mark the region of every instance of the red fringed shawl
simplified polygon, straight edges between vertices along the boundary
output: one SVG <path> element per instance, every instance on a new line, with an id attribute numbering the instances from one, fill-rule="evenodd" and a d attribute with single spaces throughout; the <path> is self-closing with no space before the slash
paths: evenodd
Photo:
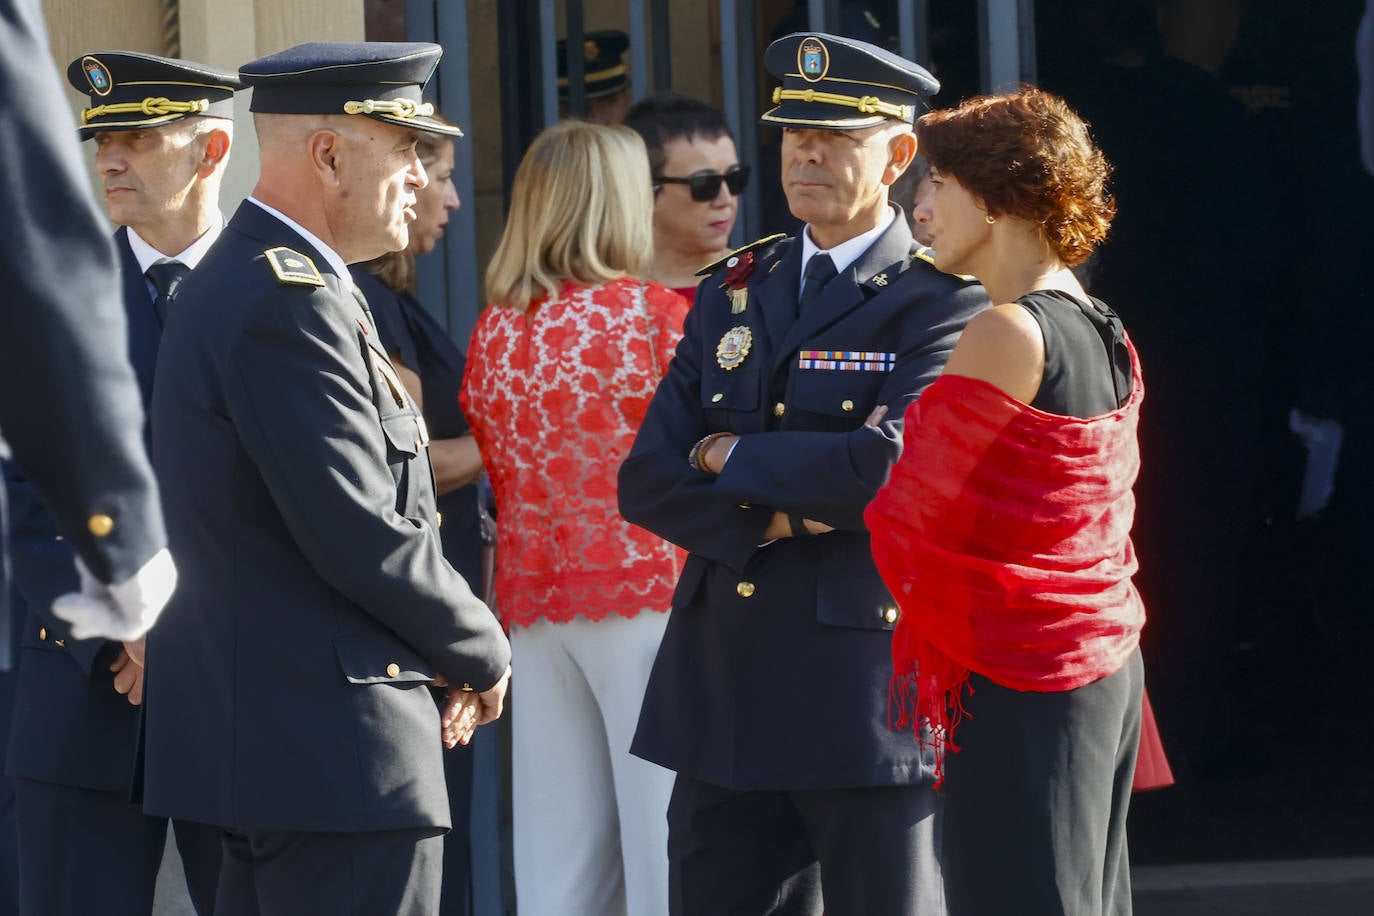
<path id="1" fill-rule="evenodd" d="M 1146 613 L 1131 578 L 1137 566 L 1129 534 L 1135 509 L 1132 489 L 1139 467 L 1136 421 L 1144 391 L 1133 346 L 1134 381 L 1128 403 L 1114 413 L 1086 420 L 1048 414 L 1016 401 L 991 384 L 961 376 L 941 375 L 906 412 L 903 453 L 886 484 L 865 512 L 877 568 L 903 610 L 893 639 L 894 672 L 889 713 L 894 727 L 913 726 L 922 742 L 936 751 L 937 778 L 942 778 L 944 749 L 959 750 L 953 739 L 970 671 L 1005 687 L 1025 691 L 1062 691 L 1084 685 L 1118 671 L 1136 649 Z"/>

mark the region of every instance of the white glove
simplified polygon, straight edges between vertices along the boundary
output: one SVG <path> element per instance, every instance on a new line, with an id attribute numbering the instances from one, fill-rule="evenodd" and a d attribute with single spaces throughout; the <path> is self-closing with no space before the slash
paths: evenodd
<path id="1" fill-rule="evenodd" d="M 71 636 L 76 639 L 99 637 L 122 641 L 134 641 L 150 629 L 175 589 L 177 572 L 169 551 L 163 548 L 127 581 L 107 586 L 91 575 L 78 557 L 76 565 L 81 581 L 81 591 L 60 596 L 53 603 L 53 614 L 71 624 Z"/>

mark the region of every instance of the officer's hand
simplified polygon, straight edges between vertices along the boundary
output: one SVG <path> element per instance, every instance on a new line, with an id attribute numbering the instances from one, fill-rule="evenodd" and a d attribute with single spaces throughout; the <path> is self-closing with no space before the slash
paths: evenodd
<path id="1" fill-rule="evenodd" d="M 126 696 L 130 704 L 136 706 L 141 705 L 143 695 L 144 669 L 142 662 L 143 656 L 143 639 L 136 642 L 124 644 L 115 662 L 111 664 L 110 670 L 115 673 L 114 688 L 120 694 Z"/>
<path id="2" fill-rule="evenodd" d="M 495 685 L 488 690 L 477 694 L 480 702 L 477 725 L 481 725 L 498 719 L 503 712 L 505 699 L 511 675 L 511 670 L 509 666 Z"/>
<path id="3" fill-rule="evenodd" d="M 477 725 L 481 702 L 478 694 L 451 687 L 447 689 L 445 705 L 441 715 L 442 737 L 445 748 L 451 749 L 460 744 L 464 745 L 468 744 Z"/>

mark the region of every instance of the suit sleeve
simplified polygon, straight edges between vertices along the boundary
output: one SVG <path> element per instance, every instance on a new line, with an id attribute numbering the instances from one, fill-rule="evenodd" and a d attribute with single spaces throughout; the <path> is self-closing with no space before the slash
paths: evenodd
<path id="1" fill-rule="evenodd" d="M 716 477 L 690 468 L 686 458 L 693 444 L 708 432 L 700 400 L 702 343 L 701 295 L 696 306 L 686 314 L 683 337 L 654 396 L 634 444 L 618 475 L 619 508 L 624 518 L 697 555 L 742 572 L 756 550 L 771 519 L 773 510 L 758 506 L 741 506 L 741 501 L 717 486 Z"/>
<path id="2" fill-rule="evenodd" d="M 231 353 L 226 388 L 227 405 L 243 445 L 256 464 L 296 543 L 322 578 L 400 636 L 452 682 L 484 690 L 494 685 L 509 664 L 509 647 L 494 616 L 443 558 L 438 532 L 429 522 L 398 514 L 396 484 L 389 469 L 386 438 L 373 400 L 372 375 L 354 322 L 328 292 L 322 290 L 286 305 L 276 296 L 251 308 L 241 337 Z"/>
<path id="3" fill-rule="evenodd" d="M 965 324 L 986 300 L 979 287 L 963 287 L 937 302 L 912 305 L 926 322 L 910 348 L 899 354 L 875 401 L 888 407 L 886 418 L 876 427 L 865 425 L 848 432 L 834 432 L 781 430 L 741 436 L 715 486 L 731 500 L 760 504 L 847 530 L 864 530 L 863 510 L 881 487 L 902 451 L 902 419 L 908 406 L 931 384 L 944 368 Z"/>
<path id="4" fill-rule="evenodd" d="M 89 190 L 72 125 L 64 115 L 69 108 L 51 63 L 38 3 L 33 0 L 0 0 L 0 193 L 8 206 L 6 240 L 0 247 L 0 283 L 6 291 L 0 302 L 6 332 L 0 335 L 0 427 L 32 488 L 53 511 L 58 526 L 95 576 L 105 581 L 122 581 L 132 575 L 166 543 L 156 486 L 142 441 L 143 411 L 134 374 L 123 347 L 109 345 L 127 336 L 111 246 Z M 108 536 L 96 537 L 87 528 L 89 518 L 107 514 L 115 523 Z"/>

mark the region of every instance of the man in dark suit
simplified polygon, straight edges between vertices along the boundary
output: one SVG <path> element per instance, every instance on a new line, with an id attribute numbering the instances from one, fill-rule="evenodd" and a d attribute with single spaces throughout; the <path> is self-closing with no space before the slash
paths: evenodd
<path id="1" fill-rule="evenodd" d="M 442 759 L 443 743 L 455 743 L 501 713 L 509 670 L 509 647 L 497 621 L 442 556 L 425 424 L 379 342 L 373 320 L 346 267 L 406 246 L 416 190 L 428 181 L 415 150 L 420 131 L 457 134 L 420 96 L 442 52 L 436 44 L 312 43 L 248 63 L 239 72 L 250 87 L 261 154 L 260 181 L 182 291 L 164 332 L 151 411 L 153 443 L 172 543 L 183 567 L 183 582 L 149 641 L 146 811 L 219 825 L 225 832 L 216 914 L 434 914 L 439 904 L 442 834 L 450 825 Z M 451 684 L 442 713 L 428 691 Z"/>
<path id="2" fill-rule="evenodd" d="M 79 586 L 72 551 L 22 473 L 9 467 L 5 478 L 13 510 L 12 545 L 16 580 L 27 614 L 7 770 L 17 778 L 16 807 L 21 850 L 20 893 L 23 914 L 149 914 L 166 837 L 167 819 L 146 816 L 131 794 L 142 698 L 143 640 L 77 639 L 51 609 L 54 598 Z M 66 74 L 71 85 L 91 98 L 81 115 L 80 136 L 96 143 L 96 165 L 111 220 L 122 227 L 115 235 L 128 331 L 128 350 L 145 404 L 149 402 L 162 322 L 182 280 L 215 241 L 223 224 L 217 199 L 231 144 L 233 95 L 240 85 L 237 75 L 191 62 L 121 51 L 86 54 L 72 61 Z M 213 828 L 185 822 L 175 830 L 196 908 L 209 916 L 217 880 L 220 841 Z M 85 873 L 90 880 L 65 883 L 60 893 L 53 892 L 51 875 Z"/>
<path id="3" fill-rule="evenodd" d="M 869 44 L 823 34 L 795 34 L 772 43 L 764 64 L 784 81 L 763 121 L 783 126 L 782 176 L 791 209 L 807 226 L 800 239 L 765 238 L 708 269 L 677 352 L 619 476 L 622 514 L 691 551 L 674 597 L 674 610 L 647 689 L 633 752 L 678 772 L 669 812 L 670 900 L 673 914 L 768 913 L 895 916 L 943 912 L 930 770 L 912 737 L 888 731 L 889 640 L 898 609 L 875 571 L 861 514 L 900 452 L 902 412 L 939 373 L 965 323 L 988 302 L 980 286 L 937 272 L 886 193 L 917 152 L 911 122 L 938 85 L 922 68 Z"/>

